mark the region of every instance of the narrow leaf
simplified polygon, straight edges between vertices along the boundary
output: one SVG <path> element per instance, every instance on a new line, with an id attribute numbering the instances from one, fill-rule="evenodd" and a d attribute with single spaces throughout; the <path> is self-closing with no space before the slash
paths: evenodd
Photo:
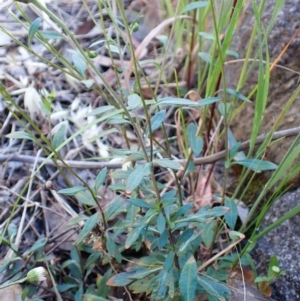
<path id="1" fill-rule="evenodd" d="M 106 178 L 107 173 L 107 169 L 106 167 L 102 169 L 98 174 L 95 180 L 94 190 L 97 191 L 99 189 L 100 185 L 102 185 Z"/>
<path id="2" fill-rule="evenodd" d="M 73 187 L 59 190 L 58 193 L 67 195 L 71 195 L 71 196 L 76 194 L 81 191 L 86 189 L 85 187 L 81 186 L 75 186 L 77 187 Z"/>
<path id="3" fill-rule="evenodd" d="M 261 171 L 274 170 L 279 166 L 269 161 L 268 161 L 257 159 L 246 159 L 242 160 L 239 160 L 235 162 L 236 164 L 244 166 L 254 171 Z"/>
<path id="4" fill-rule="evenodd" d="M 6 135 L 7 138 L 16 139 L 25 139 L 35 141 L 35 138 L 29 134 L 23 131 L 17 131 Z"/>
<path id="5" fill-rule="evenodd" d="M 198 55 L 202 60 L 208 63 L 211 63 L 211 59 L 212 60 L 210 55 L 207 53 L 203 52 L 199 52 Z"/>
<path id="6" fill-rule="evenodd" d="M 84 294 L 83 299 L 85 301 L 109 301 L 109 299 L 108 299 L 94 295 L 90 294 Z"/>
<path id="7" fill-rule="evenodd" d="M 234 229 L 237 219 L 238 215 L 238 212 L 236 203 L 231 199 L 226 197 L 225 200 L 225 206 L 229 208 L 229 210 L 228 212 L 224 214 L 225 220 L 228 225 L 231 229 Z"/>
<path id="8" fill-rule="evenodd" d="M 61 125 L 54 135 L 53 138 L 52 144 L 54 149 L 57 149 L 65 140 L 67 127 L 65 123 L 62 123 Z"/>
<path id="9" fill-rule="evenodd" d="M 117 214 L 121 212 L 125 211 L 125 207 L 123 210 L 122 206 L 123 200 L 120 196 L 119 198 L 112 201 L 109 206 L 106 213 L 106 216 L 108 220 L 112 218 Z"/>
<path id="10" fill-rule="evenodd" d="M 136 242 L 140 235 L 140 234 L 144 227 L 144 225 L 141 226 L 136 228 L 131 231 L 128 236 L 125 243 L 125 248 L 128 249 Z"/>
<path id="11" fill-rule="evenodd" d="M 185 6 L 186 7 L 182 10 L 181 14 L 182 12 L 182 14 L 190 11 L 193 10 L 206 7 L 209 3 L 209 1 L 195 1 L 197 2 L 193 2 Z"/>
<path id="12" fill-rule="evenodd" d="M 32 23 L 30 26 L 29 30 L 28 39 L 28 47 L 31 48 L 31 44 L 32 40 L 40 25 L 42 20 L 41 18 L 36 18 Z"/>
<path id="13" fill-rule="evenodd" d="M 145 165 L 136 165 L 135 169 L 128 177 L 126 187 L 126 191 L 127 193 L 131 193 L 134 189 L 136 189 L 143 180 L 145 176 L 147 176 L 150 172 L 152 165 L 153 164 L 149 163 Z"/>
<path id="14" fill-rule="evenodd" d="M 216 296 L 220 296 L 224 297 L 225 293 L 227 295 L 231 295 L 231 292 L 229 288 L 225 285 L 209 279 L 209 278 L 201 276 L 198 276 L 197 279 L 198 282 L 201 287 L 203 287 L 204 290 L 211 295 Z"/>
<path id="15" fill-rule="evenodd" d="M 142 279 L 156 272 L 157 271 L 161 270 L 162 268 L 161 266 L 150 269 L 148 268 L 143 268 L 139 269 L 133 273 L 129 276 L 130 279 L 139 280 L 137 279 Z"/>
<path id="16" fill-rule="evenodd" d="M 38 250 L 45 246 L 47 242 L 47 239 L 43 237 L 41 238 L 34 243 L 24 254 L 25 255 L 29 254 L 30 253 Z"/>
<path id="17" fill-rule="evenodd" d="M 213 34 L 204 32 L 199 32 L 199 35 L 204 38 L 210 40 L 214 41 L 215 40 L 215 36 Z"/>
<path id="18" fill-rule="evenodd" d="M 43 36 L 44 38 L 49 40 L 52 39 L 62 39 L 62 36 L 61 35 L 54 31 L 43 31 L 41 30 L 40 32 Z"/>
<path id="19" fill-rule="evenodd" d="M 165 158 L 166 159 L 155 159 L 154 158 L 153 163 L 165 168 L 169 168 L 179 170 L 183 170 L 183 168 L 180 163 L 176 162 L 176 161 Z"/>
<path id="20" fill-rule="evenodd" d="M 83 228 L 79 234 L 79 235 L 75 243 L 75 245 L 77 245 L 81 243 L 85 238 L 93 229 L 99 220 L 99 213 L 95 213 L 95 214 L 89 217 L 86 221 Z"/>
<path id="21" fill-rule="evenodd" d="M 154 106 L 160 105 L 163 104 L 178 106 L 185 106 L 196 107 L 200 105 L 196 102 L 190 100 L 179 98 L 167 97 L 159 100 Z"/>
<path id="22" fill-rule="evenodd" d="M 239 99 L 248 103 L 252 103 L 249 99 L 239 92 L 229 88 L 228 89 L 227 87 L 226 92 L 229 94 L 234 96 Z"/>
<path id="23" fill-rule="evenodd" d="M 119 287 L 128 285 L 134 281 L 128 277 L 132 275 L 132 273 L 128 273 L 124 272 L 116 275 L 109 279 L 106 283 L 109 286 L 114 286 Z"/>
<path id="24" fill-rule="evenodd" d="M 72 60 L 75 67 L 80 74 L 81 76 L 85 77 L 86 67 L 86 62 L 83 56 L 78 52 L 74 50 L 69 49 L 68 52 L 70 52 L 72 55 Z"/>
<path id="25" fill-rule="evenodd" d="M 158 240 L 158 248 L 161 249 L 165 247 L 168 242 L 168 231 L 166 228 L 163 233 L 161 235 Z"/>
<path id="26" fill-rule="evenodd" d="M 197 127 L 194 123 L 190 123 L 187 128 L 187 134 L 189 143 L 192 150 L 197 157 L 201 152 L 203 147 L 203 141 L 201 137 L 196 136 L 197 134 Z"/>
<path id="27" fill-rule="evenodd" d="M 160 213 L 157 218 L 157 228 L 160 234 L 162 234 L 164 232 L 166 225 L 166 220 L 162 213 Z"/>
<path id="28" fill-rule="evenodd" d="M 154 209 L 155 207 L 154 205 L 150 204 L 145 201 L 141 199 L 135 198 L 137 199 L 127 199 L 128 202 L 132 204 L 141 208 L 147 208 L 152 209 L 150 208 Z"/>
<path id="29" fill-rule="evenodd" d="M 90 206 L 94 206 L 96 205 L 95 201 L 90 192 L 86 190 L 82 190 L 75 194 L 76 199 L 82 204 L 88 205 Z"/>
<path id="30" fill-rule="evenodd" d="M 151 128 L 152 132 L 153 132 L 160 128 L 162 123 L 163 123 L 164 119 L 166 115 L 166 111 L 164 110 L 157 112 L 151 119 Z"/>

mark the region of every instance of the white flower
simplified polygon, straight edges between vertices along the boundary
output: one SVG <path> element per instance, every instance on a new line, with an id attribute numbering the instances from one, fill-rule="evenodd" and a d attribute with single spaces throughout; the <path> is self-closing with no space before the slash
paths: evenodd
<path id="1" fill-rule="evenodd" d="M 42 114 L 41 107 L 42 100 L 40 95 L 34 87 L 31 86 L 27 88 L 24 95 L 24 104 L 25 108 L 29 111 L 30 117 L 33 119 L 35 116 L 36 115 Z"/>
<path id="2" fill-rule="evenodd" d="M 27 280 L 31 283 L 39 282 L 47 280 L 47 276 L 48 274 L 45 268 L 43 267 L 38 267 L 31 270 L 27 273 Z"/>

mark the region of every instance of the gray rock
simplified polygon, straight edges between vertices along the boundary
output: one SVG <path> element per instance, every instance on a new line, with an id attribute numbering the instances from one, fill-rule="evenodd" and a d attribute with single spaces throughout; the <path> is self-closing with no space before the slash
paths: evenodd
<path id="1" fill-rule="evenodd" d="M 296 301 L 300 300 L 300 260 L 299 256 L 300 244 L 300 216 L 299 214 L 288 220 L 270 232 L 257 242 L 257 245 L 254 251 L 253 258 L 256 261 L 258 270 L 260 275 L 266 275 L 270 258 L 274 255 L 276 255 L 279 261 L 280 269 L 285 271 L 286 275 L 279 277 L 272 285 L 273 293 L 272 297 L 276 300 L 281 301 Z M 296 190 L 285 194 L 275 202 L 266 215 L 261 227 L 262 229 L 270 225 L 287 212 L 296 206 L 300 206 L 300 187 Z"/>

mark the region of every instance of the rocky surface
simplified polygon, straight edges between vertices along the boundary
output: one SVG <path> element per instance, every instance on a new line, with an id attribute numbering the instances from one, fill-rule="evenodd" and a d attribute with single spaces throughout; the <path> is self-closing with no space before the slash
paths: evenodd
<path id="1" fill-rule="evenodd" d="M 273 125 L 299 84 L 300 60 L 299 54 L 300 44 L 300 31 L 278 63 L 278 64 L 290 70 L 275 67 L 271 74 L 269 94 L 266 111 L 264 115 L 262 127 L 260 133 L 265 133 L 269 131 Z M 271 63 L 275 60 L 290 40 L 300 26 L 300 0 L 286 0 L 276 19 L 273 28 L 268 36 L 268 47 Z M 238 52 L 240 59 L 245 58 L 255 21 L 253 10 L 251 5 L 247 5 L 239 26 L 236 32 L 231 49 Z M 252 98 L 253 103 L 247 104 L 238 116 L 232 122 L 231 127 L 238 141 L 242 141 L 247 140 L 250 136 L 252 126 L 255 103 L 261 100 Z M 295 138 L 293 137 L 282 140 L 267 150 L 266 158 L 278 164 Z M 277 130 L 292 128 L 300 125 L 300 118 L 298 118 L 300 102 L 300 97 L 299 95 L 279 126 Z M 226 65 L 226 81 L 229 88 L 236 89 L 243 62 L 236 62 Z M 268 26 L 275 6 L 275 0 L 267 0 L 265 5 L 264 12 L 261 21 L 265 28 Z M 257 83 L 257 66 L 247 80 L 241 92 L 247 95 Z M 256 41 L 253 46 L 250 58 L 254 58 L 255 54 L 258 50 L 258 42 Z"/>
<path id="2" fill-rule="evenodd" d="M 280 269 L 286 271 L 285 275 L 278 278 L 276 280 L 272 285 L 273 294 L 272 296 L 275 300 L 282 301 L 295 301 L 300 300 L 300 262 L 299 258 L 300 242 L 300 216 L 299 214 L 288 220 L 270 232 L 261 239 L 258 242 L 254 252 L 253 257 L 257 264 L 257 268 L 260 275 L 266 275 L 270 258 L 274 255 L 276 255 L 279 261 Z M 293 208 L 300 205 L 300 188 L 294 191 L 288 192 L 276 201 L 267 214 L 261 226 L 262 229 L 273 223 L 287 212 Z"/>

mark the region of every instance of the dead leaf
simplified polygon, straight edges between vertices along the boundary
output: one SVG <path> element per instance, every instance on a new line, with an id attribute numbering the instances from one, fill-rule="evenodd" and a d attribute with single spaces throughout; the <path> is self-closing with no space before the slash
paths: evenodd
<path id="1" fill-rule="evenodd" d="M 3 289 L 0 289 L 0 301 L 21 301 L 22 289 L 22 288 L 20 285 L 16 284 Z"/>

